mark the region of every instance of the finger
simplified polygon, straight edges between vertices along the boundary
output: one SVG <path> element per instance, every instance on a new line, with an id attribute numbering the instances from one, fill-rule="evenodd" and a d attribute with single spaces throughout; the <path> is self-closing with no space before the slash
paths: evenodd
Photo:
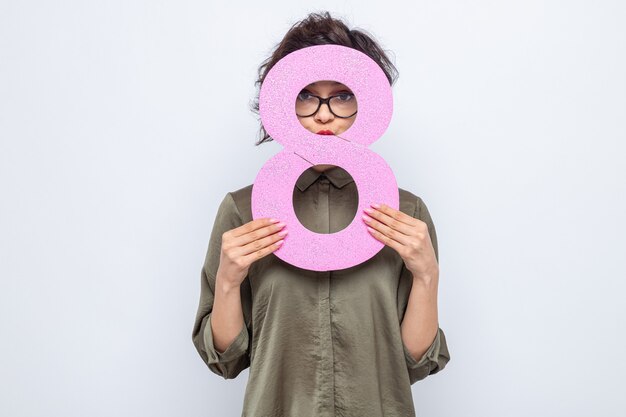
<path id="1" fill-rule="evenodd" d="M 405 232 L 405 234 L 413 234 L 410 232 L 414 232 L 414 228 L 419 222 L 418 220 L 407 214 L 401 211 L 389 206 L 385 204 L 382 204 L 377 207 L 373 204 L 372 206 L 376 212 L 381 213 L 390 219 L 388 221 L 391 219 L 405 225 L 406 225 L 410 228 L 408 233 Z M 389 224 L 386 220 L 385 224 Z"/>
<path id="2" fill-rule="evenodd" d="M 362 216 L 364 222 L 370 227 L 374 229 L 378 232 L 395 241 L 403 245 L 407 245 L 410 241 L 412 237 L 403 233 L 391 228 L 385 224 L 379 221 L 375 218 L 371 217 L 366 214 Z"/>
<path id="3" fill-rule="evenodd" d="M 404 246 L 402 244 L 395 240 L 372 228 L 368 226 L 367 228 L 370 233 L 377 239 L 386 245 L 390 247 L 400 253 Z"/>
<path id="4" fill-rule="evenodd" d="M 282 239 L 278 241 L 273 243 L 272 244 L 245 256 L 244 258 L 247 264 L 251 264 L 251 263 L 264 257 L 273 252 L 281 247 L 284 242 Z"/>
<path id="5" fill-rule="evenodd" d="M 260 218 L 247 223 L 239 228 L 233 229 L 233 236 L 230 241 L 230 245 L 238 247 L 242 246 L 282 229 L 286 225 L 283 223 L 276 223 L 280 220 L 276 220 L 268 218 Z"/>
<path id="6" fill-rule="evenodd" d="M 243 225 L 233 229 L 231 231 L 234 237 L 239 237 L 263 227 L 266 227 L 279 222 L 280 221 L 276 219 L 264 218 L 260 218 L 251 221 Z"/>
<path id="7" fill-rule="evenodd" d="M 241 252 L 237 251 L 241 255 L 247 255 L 254 252 L 258 251 L 270 245 L 279 240 L 284 239 L 285 235 L 287 234 L 287 230 L 283 230 L 278 233 L 273 233 L 265 237 L 252 241 L 245 245 L 241 246 Z M 250 235 L 256 233 L 256 231 L 249 234 Z"/>
<path id="8" fill-rule="evenodd" d="M 370 222 L 374 228 L 388 235 L 398 241 L 406 243 L 408 237 L 415 235 L 415 226 L 408 225 L 380 211 L 373 209 L 365 209 L 366 215 L 380 223 L 380 228 L 377 223 Z M 398 235 L 393 234 L 389 230 L 395 231 Z"/>

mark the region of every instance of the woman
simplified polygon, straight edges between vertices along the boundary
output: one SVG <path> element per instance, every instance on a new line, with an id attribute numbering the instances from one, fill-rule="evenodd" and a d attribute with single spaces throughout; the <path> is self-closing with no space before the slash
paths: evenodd
<path id="1" fill-rule="evenodd" d="M 289 235 L 280 219 L 252 219 L 250 204 L 252 185 L 227 193 L 218 209 L 201 277 L 200 301 L 192 335 L 193 343 L 210 370 L 226 379 L 234 378 L 244 369 L 250 367 L 242 416 L 415 416 L 410 385 L 442 370 L 450 359 L 445 337 L 437 319 L 438 255 L 436 233 L 426 205 L 418 196 L 399 188 L 400 203 L 398 211 L 383 204 L 367 213 L 357 213 L 358 191 L 352 177 L 338 165 L 316 165 L 306 170 L 297 180 L 293 196 L 294 209 L 303 226 L 317 233 L 334 233 L 348 226 L 357 214 L 365 221 L 371 234 L 385 244 L 382 250 L 366 262 L 343 270 L 318 272 L 298 268 L 283 261 L 273 254 Z M 272 55 L 259 68 L 259 86 L 272 66 L 289 53 L 304 47 L 322 44 L 338 44 L 356 49 L 368 55 L 380 65 L 392 85 L 397 76 L 396 69 L 376 42 L 365 32 L 353 29 L 326 13 L 310 15 L 289 30 Z M 295 111 L 303 127 L 314 133 L 339 136 L 350 127 L 357 116 L 358 100 L 347 86 L 332 80 L 321 80 L 306 86 L 295 100 Z M 271 140 L 261 125 L 259 144 Z M 258 96 L 252 110 L 258 111 Z"/>

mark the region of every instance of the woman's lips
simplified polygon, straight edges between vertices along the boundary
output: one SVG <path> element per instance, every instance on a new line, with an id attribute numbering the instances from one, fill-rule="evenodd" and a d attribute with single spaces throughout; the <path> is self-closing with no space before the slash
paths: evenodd
<path id="1" fill-rule="evenodd" d="M 317 132 L 317 134 L 322 135 L 334 135 L 334 133 L 332 131 L 328 130 L 321 130 Z"/>

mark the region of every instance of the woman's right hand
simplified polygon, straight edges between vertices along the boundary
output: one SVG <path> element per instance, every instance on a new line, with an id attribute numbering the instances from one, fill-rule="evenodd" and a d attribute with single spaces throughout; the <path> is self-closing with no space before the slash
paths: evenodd
<path id="1" fill-rule="evenodd" d="M 239 286 L 247 276 L 250 265 L 255 261 L 262 258 L 278 249 L 283 242 L 284 237 L 288 232 L 287 230 L 279 231 L 284 228 L 285 223 L 277 223 L 278 220 L 272 221 L 268 218 L 262 218 L 253 220 L 239 227 L 223 232 L 220 260 L 216 277 L 224 284 L 234 287 Z"/>

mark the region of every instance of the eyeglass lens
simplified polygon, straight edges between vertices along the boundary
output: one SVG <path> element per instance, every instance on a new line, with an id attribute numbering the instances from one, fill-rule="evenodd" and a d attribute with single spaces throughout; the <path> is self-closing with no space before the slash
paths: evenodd
<path id="1" fill-rule="evenodd" d="M 343 92 L 334 95 L 328 102 L 331 112 L 338 117 L 349 117 L 356 113 L 357 109 L 357 100 L 353 93 Z M 298 95 L 296 101 L 296 113 L 298 116 L 305 117 L 312 116 L 320 107 L 320 98 L 313 95 L 305 90 L 303 90 Z"/>

